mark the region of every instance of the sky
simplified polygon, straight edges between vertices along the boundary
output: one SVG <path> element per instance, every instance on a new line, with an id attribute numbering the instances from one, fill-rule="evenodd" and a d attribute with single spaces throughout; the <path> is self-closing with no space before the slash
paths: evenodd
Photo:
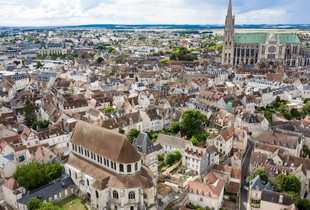
<path id="1" fill-rule="evenodd" d="M 0 26 L 61 26 L 95 24 L 188 24 L 211 25 L 223 25 L 228 5 L 228 0 L 0 0 Z M 232 0 L 233 8 L 233 12 L 236 16 L 236 24 L 310 24 L 310 5 L 309 0 Z"/>

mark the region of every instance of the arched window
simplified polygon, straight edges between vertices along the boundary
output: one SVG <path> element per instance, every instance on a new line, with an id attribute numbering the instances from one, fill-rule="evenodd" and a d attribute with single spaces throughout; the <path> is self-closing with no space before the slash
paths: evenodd
<path id="1" fill-rule="evenodd" d="M 118 192 L 114 190 L 112 193 L 112 195 L 114 199 L 118 199 Z"/>
<path id="2" fill-rule="evenodd" d="M 131 165 L 129 163 L 127 166 L 127 172 L 131 172 Z"/>
<path id="3" fill-rule="evenodd" d="M 96 191 L 96 198 L 99 198 L 99 194 L 97 190 Z"/>
<path id="4" fill-rule="evenodd" d="M 135 163 L 135 171 L 139 170 L 138 169 L 138 163 Z"/>
<path id="5" fill-rule="evenodd" d="M 120 164 L 119 167 L 120 172 L 124 172 L 124 168 L 123 164 Z"/>
<path id="6" fill-rule="evenodd" d="M 135 194 L 132 190 L 130 193 L 129 191 L 128 198 L 131 199 L 135 199 Z"/>

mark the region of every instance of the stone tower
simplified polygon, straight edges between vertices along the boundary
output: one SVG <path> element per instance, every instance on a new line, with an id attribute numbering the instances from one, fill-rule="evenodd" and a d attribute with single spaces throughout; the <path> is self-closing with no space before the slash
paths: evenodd
<path id="1" fill-rule="evenodd" d="M 234 54 L 234 34 L 235 18 L 232 14 L 232 4 L 231 0 L 229 0 L 229 5 L 226 17 L 226 19 L 224 31 L 224 37 L 222 55 L 222 65 L 229 65 L 233 66 Z"/>

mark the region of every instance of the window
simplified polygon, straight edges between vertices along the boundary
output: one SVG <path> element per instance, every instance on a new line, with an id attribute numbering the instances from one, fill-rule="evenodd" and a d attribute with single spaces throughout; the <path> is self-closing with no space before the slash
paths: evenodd
<path id="1" fill-rule="evenodd" d="M 87 178 L 87 186 L 89 186 L 89 180 Z"/>
<path id="2" fill-rule="evenodd" d="M 97 190 L 96 191 L 96 198 L 99 198 L 99 194 Z"/>
<path id="3" fill-rule="evenodd" d="M 203 202 L 203 198 L 200 198 L 200 201 Z"/>
<path id="4" fill-rule="evenodd" d="M 131 172 L 131 165 L 127 165 L 127 172 Z"/>
<path id="5" fill-rule="evenodd" d="M 130 193 L 129 191 L 128 198 L 131 199 L 135 199 L 135 194 L 132 190 Z"/>
<path id="6" fill-rule="evenodd" d="M 124 168 L 123 164 L 120 164 L 119 167 L 120 172 L 124 172 Z"/>
<path id="7" fill-rule="evenodd" d="M 118 199 L 118 192 L 114 190 L 112 193 L 112 195 L 114 199 Z"/>
<path id="8" fill-rule="evenodd" d="M 135 171 L 139 170 L 138 169 L 138 163 L 135 163 Z"/>

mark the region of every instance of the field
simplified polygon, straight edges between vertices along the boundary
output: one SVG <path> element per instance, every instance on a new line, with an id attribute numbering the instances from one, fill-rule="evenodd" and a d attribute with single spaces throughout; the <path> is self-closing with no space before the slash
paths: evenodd
<path id="1" fill-rule="evenodd" d="M 65 210 L 71 210 L 69 209 L 76 210 L 87 210 L 86 206 L 83 203 L 82 205 L 82 200 L 75 195 L 72 195 L 56 203 L 55 204 Z"/>

